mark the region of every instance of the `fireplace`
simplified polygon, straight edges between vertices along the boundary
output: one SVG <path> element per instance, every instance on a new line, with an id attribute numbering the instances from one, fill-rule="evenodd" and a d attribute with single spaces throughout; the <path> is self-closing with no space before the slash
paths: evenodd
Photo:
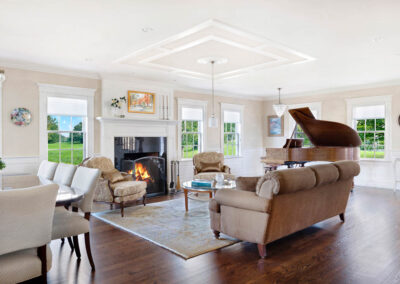
<path id="1" fill-rule="evenodd" d="M 134 180 L 143 181 L 147 182 L 147 194 L 150 196 L 167 194 L 167 141 L 166 137 L 114 137 L 114 152 L 115 166 L 118 170 L 132 174 Z"/>

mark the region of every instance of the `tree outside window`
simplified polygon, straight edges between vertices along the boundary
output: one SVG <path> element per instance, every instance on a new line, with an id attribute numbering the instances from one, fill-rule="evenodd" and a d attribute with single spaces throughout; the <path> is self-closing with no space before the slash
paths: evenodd
<path id="1" fill-rule="evenodd" d="M 360 149 L 360 158 L 370 158 L 383 159 L 385 155 L 385 118 L 371 118 L 369 119 L 355 119 L 356 129 L 358 134 L 362 142 Z"/>

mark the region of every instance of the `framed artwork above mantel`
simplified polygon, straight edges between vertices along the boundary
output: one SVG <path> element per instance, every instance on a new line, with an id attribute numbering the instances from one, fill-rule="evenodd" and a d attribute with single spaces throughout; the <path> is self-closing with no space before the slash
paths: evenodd
<path id="1" fill-rule="evenodd" d="M 275 115 L 272 115 L 267 117 L 268 121 L 268 136 L 271 137 L 280 137 L 284 136 L 284 116 L 280 117 L 279 117 Z"/>
<path id="2" fill-rule="evenodd" d="M 128 112 L 131 113 L 152 114 L 156 113 L 155 112 L 155 93 L 146 92 L 138 91 L 128 91 Z"/>

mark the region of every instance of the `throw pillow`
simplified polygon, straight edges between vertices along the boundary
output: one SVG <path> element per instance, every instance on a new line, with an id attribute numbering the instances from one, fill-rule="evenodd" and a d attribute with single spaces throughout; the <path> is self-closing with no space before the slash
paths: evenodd
<path id="1" fill-rule="evenodd" d="M 105 179 L 109 180 L 112 183 L 116 183 L 116 182 L 124 180 L 124 178 L 120 172 L 116 169 L 112 169 L 112 170 L 103 171 L 102 173 L 102 177 Z"/>
<path id="2" fill-rule="evenodd" d="M 221 163 L 219 162 L 208 163 L 204 162 L 200 162 L 201 170 L 201 172 L 221 172 Z"/>

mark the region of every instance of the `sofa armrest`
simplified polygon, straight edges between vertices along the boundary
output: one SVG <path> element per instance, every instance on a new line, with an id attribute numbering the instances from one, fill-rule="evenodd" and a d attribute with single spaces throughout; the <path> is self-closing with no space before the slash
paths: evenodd
<path id="1" fill-rule="evenodd" d="M 261 177 L 258 176 L 254 177 L 237 177 L 235 181 L 236 183 L 236 189 L 239 190 L 246 191 L 250 191 L 255 192 L 257 184 L 260 178 Z"/>
<path id="2" fill-rule="evenodd" d="M 216 191 L 215 200 L 221 205 L 239 208 L 249 210 L 263 212 L 268 212 L 270 200 L 268 199 L 257 196 L 254 192 L 245 191 L 233 189 L 221 189 Z"/>

